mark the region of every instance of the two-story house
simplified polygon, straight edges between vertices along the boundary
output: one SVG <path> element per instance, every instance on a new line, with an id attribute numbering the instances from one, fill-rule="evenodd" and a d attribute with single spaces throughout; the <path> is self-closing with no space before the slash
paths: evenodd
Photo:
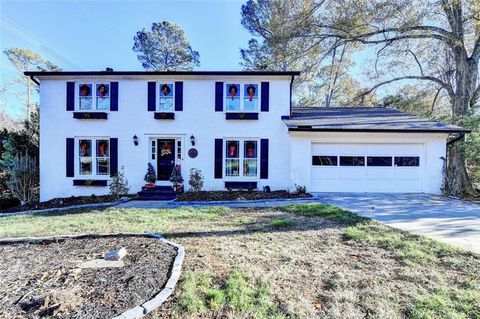
<path id="1" fill-rule="evenodd" d="M 152 164 L 157 174 L 157 185 L 171 185 L 169 179 L 174 165 L 178 165 L 186 181 L 191 167 L 201 170 L 205 179 L 204 188 L 208 190 L 223 190 L 227 188 L 294 189 L 296 185 L 305 186 L 308 191 L 385 192 L 414 192 L 439 193 L 442 185 L 442 170 L 446 153 L 446 142 L 449 135 L 466 133 L 466 129 L 383 108 L 292 108 L 291 98 L 292 84 L 299 72 L 266 72 L 222 71 L 169 72 L 107 71 L 69 72 L 25 72 L 40 85 L 40 199 L 44 201 L 53 198 L 108 193 L 109 179 L 122 167 L 133 191 L 140 190 L 143 185 L 148 162 Z"/>

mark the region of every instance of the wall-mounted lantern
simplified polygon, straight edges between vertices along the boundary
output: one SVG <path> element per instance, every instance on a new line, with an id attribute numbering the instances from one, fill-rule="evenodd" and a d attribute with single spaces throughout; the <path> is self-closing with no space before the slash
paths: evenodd
<path id="1" fill-rule="evenodd" d="M 138 144 L 138 138 L 135 134 L 133 137 L 133 142 L 136 147 Z"/>
<path id="2" fill-rule="evenodd" d="M 191 135 L 190 139 L 192 146 L 195 146 L 195 139 L 194 135 Z"/>

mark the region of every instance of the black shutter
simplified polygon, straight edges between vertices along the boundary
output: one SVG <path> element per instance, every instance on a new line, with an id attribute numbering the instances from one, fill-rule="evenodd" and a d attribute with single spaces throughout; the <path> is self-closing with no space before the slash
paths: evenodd
<path id="1" fill-rule="evenodd" d="M 156 82 L 148 82 L 148 111 L 155 111 L 156 107 Z"/>
<path id="2" fill-rule="evenodd" d="M 183 82 L 175 82 L 175 111 L 183 111 Z"/>
<path id="3" fill-rule="evenodd" d="M 215 111 L 218 112 L 223 112 L 223 89 L 224 83 L 222 82 L 216 82 L 215 85 Z"/>
<path id="4" fill-rule="evenodd" d="M 269 82 L 261 82 L 261 111 L 264 112 L 268 112 L 269 110 Z"/>
<path id="5" fill-rule="evenodd" d="M 215 150 L 214 155 L 215 153 L 214 173 L 214 178 L 217 179 L 221 179 L 223 175 L 222 173 L 223 167 L 222 168 L 223 156 L 223 139 L 215 139 Z"/>
<path id="6" fill-rule="evenodd" d="M 267 139 L 261 139 L 260 158 L 260 178 L 263 179 L 268 179 L 268 167 L 269 147 L 269 140 Z"/>
<path id="7" fill-rule="evenodd" d="M 66 177 L 74 177 L 74 138 L 67 138 L 66 141 Z"/>
<path id="8" fill-rule="evenodd" d="M 118 82 L 111 82 L 110 85 L 110 111 L 118 111 Z"/>
<path id="9" fill-rule="evenodd" d="M 110 176 L 115 176 L 118 172 L 118 139 L 116 138 L 110 138 Z"/>
<path id="10" fill-rule="evenodd" d="M 75 82 L 67 82 L 66 85 L 66 110 L 69 111 L 74 111 L 75 91 Z"/>

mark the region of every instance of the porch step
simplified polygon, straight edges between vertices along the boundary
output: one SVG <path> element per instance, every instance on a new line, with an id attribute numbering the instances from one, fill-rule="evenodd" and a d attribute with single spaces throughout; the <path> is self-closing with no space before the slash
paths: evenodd
<path id="1" fill-rule="evenodd" d="M 172 200 L 176 198 L 176 194 L 171 187 L 167 186 L 156 186 L 152 188 L 150 188 L 142 187 L 141 191 L 137 193 L 139 195 L 134 199 L 139 200 Z"/>

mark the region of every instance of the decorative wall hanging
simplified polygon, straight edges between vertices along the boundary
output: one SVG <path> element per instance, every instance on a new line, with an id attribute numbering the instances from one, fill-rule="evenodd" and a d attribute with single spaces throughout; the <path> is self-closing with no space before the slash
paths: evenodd
<path id="1" fill-rule="evenodd" d="M 172 90 L 171 89 L 169 84 L 162 84 L 160 88 L 160 92 L 165 96 L 169 96 Z"/>
<path id="2" fill-rule="evenodd" d="M 91 85 L 89 84 L 82 84 L 80 87 L 80 96 L 84 97 L 88 97 L 91 96 Z"/>
<path id="3" fill-rule="evenodd" d="M 234 100 L 235 96 L 238 94 L 238 90 L 237 85 L 233 84 L 231 84 L 230 86 L 229 84 L 228 91 L 230 95 L 232 100 Z"/>
<path id="4" fill-rule="evenodd" d="M 108 86 L 105 84 L 98 84 L 97 87 L 97 97 L 99 97 L 103 99 L 106 97 L 108 97 L 109 91 Z"/>
<path id="5" fill-rule="evenodd" d="M 255 86 L 253 84 L 249 84 L 246 90 L 249 97 L 249 101 L 252 101 L 254 96 L 255 96 L 256 90 Z"/>
<path id="6" fill-rule="evenodd" d="M 162 148 L 160 154 L 160 156 L 167 156 L 172 154 L 172 146 L 171 144 L 167 142 L 163 142 Z"/>
<path id="7" fill-rule="evenodd" d="M 188 154 L 190 158 L 196 158 L 198 155 L 198 151 L 196 150 L 198 149 L 192 148 L 188 150 Z"/>

